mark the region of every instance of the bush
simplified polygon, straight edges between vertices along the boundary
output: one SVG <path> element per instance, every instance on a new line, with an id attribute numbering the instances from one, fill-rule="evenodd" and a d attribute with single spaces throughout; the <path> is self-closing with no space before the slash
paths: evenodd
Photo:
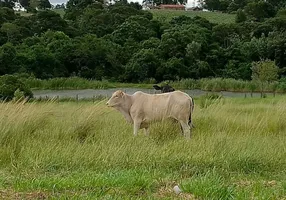
<path id="1" fill-rule="evenodd" d="M 247 16 L 246 15 L 242 9 L 238 9 L 235 20 L 237 24 L 238 23 L 245 22 L 247 20 Z"/>
<path id="2" fill-rule="evenodd" d="M 5 75 L 0 77 L 0 99 L 3 100 L 12 100 L 15 96 L 16 93 L 17 98 L 21 96 L 22 95 L 24 95 L 24 97 L 32 98 L 33 96 L 33 94 L 29 87 L 28 87 L 21 81 L 16 76 L 10 75 Z"/>

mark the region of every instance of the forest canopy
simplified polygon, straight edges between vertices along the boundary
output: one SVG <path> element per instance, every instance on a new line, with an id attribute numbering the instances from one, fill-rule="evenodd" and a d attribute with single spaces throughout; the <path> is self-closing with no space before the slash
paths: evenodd
<path id="1" fill-rule="evenodd" d="M 157 82 L 165 80 L 179 80 L 185 78 L 196 79 L 218 77 L 251 80 L 252 73 L 251 68 L 253 62 L 268 60 L 274 61 L 278 68 L 279 79 L 286 75 L 286 11 L 284 1 L 214 1 L 205 1 L 204 6 L 214 10 L 227 11 L 231 8 L 236 14 L 236 23 L 220 24 L 212 23 L 204 18 L 196 16 L 191 18 L 183 15 L 167 20 L 163 18 L 154 18 L 151 12 L 143 10 L 141 5 L 124 1 L 119 1 L 112 5 L 107 5 L 97 1 L 85 0 L 69 0 L 63 17 L 52 10 L 42 10 L 28 16 L 21 16 L 3 4 L 0 8 L 0 75 L 19 73 L 27 73 L 41 79 L 76 76 L 99 80 L 106 80 L 124 82 L 140 82 L 151 79 Z M 216 2 L 220 2 L 219 6 Z"/>

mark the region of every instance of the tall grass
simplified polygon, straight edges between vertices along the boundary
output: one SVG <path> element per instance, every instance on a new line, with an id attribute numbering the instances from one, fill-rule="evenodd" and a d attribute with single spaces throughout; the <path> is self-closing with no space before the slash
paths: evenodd
<path id="1" fill-rule="evenodd" d="M 136 83 L 120 83 L 104 81 L 90 80 L 82 78 L 76 77 L 71 77 L 67 78 L 56 78 L 45 80 L 38 79 L 34 78 L 22 78 L 22 81 L 32 89 L 50 89 L 54 90 L 67 89 L 103 89 L 120 87 L 147 88 L 152 88 L 153 84 L 153 80 L 148 81 L 150 82 L 134 84 Z M 204 78 L 199 80 L 189 79 L 183 79 L 179 81 L 171 81 L 170 85 L 177 89 L 199 89 L 207 91 L 223 91 L 246 92 L 261 92 L 261 85 L 257 82 L 238 80 L 232 79 L 214 78 L 210 79 Z M 264 84 L 264 92 L 286 92 L 286 85 L 285 80 L 283 81 L 266 84 Z"/>
<path id="2" fill-rule="evenodd" d="M 40 198 L 41 196 L 59 198 L 131 198 L 172 199 L 177 197 L 172 190 L 173 185 L 179 184 L 183 192 L 180 196 L 184 198 L 194 197 L 200 199 L 280 199 L 286 195 L 286 178 L 285 171 L 286 161 L 285 136 L 286 128 L 286 100 L 282 98 L 269 99 L 258 99 L 254 98 L 250 100 L 240 99 L 231 99 L 217 100 L 205 107 L 196 106 L 193 120 L 195 125 L 191 140 L 187 141 L 181 136 L 178 124 L 171 121 L 160 122 L 152 124 L 150 136 L 146 137 L 141 131 L 138 137 L 132 136 L 132 126 L 125 121 L 121 114 L 114 110 L 105 106 L 105 101 L 76 103 L 72 102 L 10 103 L 0 103 L 0 174 L 0 196 L 13 198 L 17 196 Z"/>
<path id="3" fill-rule="evenodd" d="M 35 78 L 22 78 L 21 80 L 28 86 L 33 89 L 50 89 L 55 90 L 55 89 L 59 90 L 64 89 L 102 89 L 120 87 L 141 87 L 145 88 L 150 87 L 151 84 L 147 84 L 143 83 L 139 84 L 127 83 L 116 83 L 105 81 L 101 81 L 89 79 L 86 79 L 78 77 L 71 77 L 67 78 L 56 78 L 48 79 L 44 80 Z"/>
<path id="4" fill-rule="evenodd" d="M 214 78 L 210 79 L 208 78 L 205 78 L 197 80 L 191 79 L 184 79 L 179 81 L 171 82 L 170 84 L 177 88 L 188 89 L 199 89 L 207 91 L 222 91 L 243 92 L 261 92 L 261 85 L 259 82 L 249 81 L 239 80 L 228 78 Z M 281 82 L 277 82 L 267 83 L 264 84 L 264 92 L 285 92 L 286 90 L 285 83 L 286 82 L 282 81 Z"/>

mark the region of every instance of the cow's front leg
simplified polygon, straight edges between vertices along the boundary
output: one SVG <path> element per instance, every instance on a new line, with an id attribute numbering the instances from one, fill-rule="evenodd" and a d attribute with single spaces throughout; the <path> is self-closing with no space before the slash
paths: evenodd
<path id="1" fill-rule="evenodd" d="M 137 136 L 139 129 L 140 129 L 141 121 L 137 120 L 134 120 L 134 136 Z"/>

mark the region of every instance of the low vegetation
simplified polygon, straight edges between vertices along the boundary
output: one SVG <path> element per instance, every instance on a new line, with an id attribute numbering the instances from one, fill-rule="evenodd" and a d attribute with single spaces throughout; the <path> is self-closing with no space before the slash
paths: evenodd
<path id="1" fill-rule="evenodd" d="M 106 81 L 98 81 L 90 79 L 86 79 L 77 77 L 63 78 L 56 78 L 45 80 L 38 79 L 29 77 L 31 78 L 20 78 L 24 83 L 32 89 L 36 90 L 43 89 L 58 89 L 56 90 L 65 89 L 95 89 L 118 88 L 146 88 L 153 89 L 154 82 L 152 79 L 143 83 L 122 83 Z M 237 80 L 233 79 L 213 78 L 215 79 L 202 79 L 198 80 L 190 79 L 183 79 L 179 81 L 165 81 L 159 84 L 168 83 L 176 89 L 200 89 L 206 91 L 222 91 L 245 92 L 261 92 L 261 82 Z M 264 92 L 286 92 L 286 79 L 281 79 L 280 81 L 265 83 L 264 86 Z"/>
<path id="2" fill-rule="evenodd" d="M 71 102 L 11 103 L 0 103 L 0 145 L 0 198 L 8 199 L 23 198 L 93 198 L 108 199 L 112 198 L 161 199 L 181 197 L 187 199 L 282 199 L 286 197 L 286 184 L 285 167 L 286 155 L 285 144 L 286 140 L 285 133 L 286 129 L 285 122 L 286 102 L 284 98 L 250 99 L 221 99 L 214 96 L 209 96 L 210 103 L 206 106 L 201 106 L 200 99 L 196 99 L 194 118 L 195 127 L 191 140 L 187 141 L 179 134 L 180 130 L 178 124 L 171 121 L 152 124 L 150 136 L 146 137 L 142 131 L 137 138 L 132 136 L 132 125 L 126 123 L 120 113 L 104 105 L 106 100 L 94 103 L 88 102 L 75 103 Z M 172 189 L 176 184 L 184 191 L 179 195 L 175 194 Z"/>

